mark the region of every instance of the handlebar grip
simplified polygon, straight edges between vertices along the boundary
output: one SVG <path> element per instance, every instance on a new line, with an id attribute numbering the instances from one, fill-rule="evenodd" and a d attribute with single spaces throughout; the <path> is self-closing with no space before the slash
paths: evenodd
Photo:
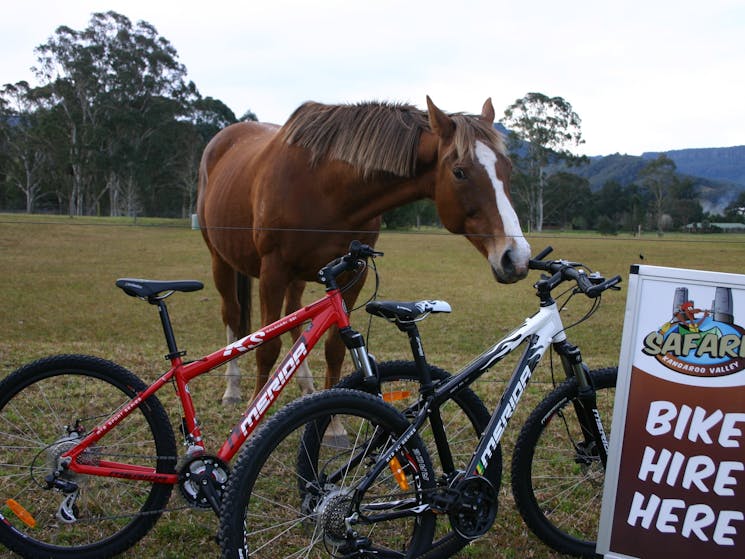
<path id="1" fill-rule="evenodd" d="M 383 256 L 382 252 L 375 251 L 373 247 L 362 243 L 358 240 L 352 240 L 349 246 L 348 254 L 345 258 L 355 261 L 359 259 L 365 259 L 370 257 Z"/>
<path id="2" fill-rule="evenodd" d="M 608 289 L 613 287 L 622 281 L 621 276 L 617 275 L 601 283 L 593 286 L 585 292 L 587 296 L 591 298 L 595 298 L 599 296 L 602 292 Z"/>
<path id="3" fill-rule="evenodd" d="M 553 250 L 552 246 L 548 245 L 550 246 L 545 247 L 539 254 L 535 256 L 532 260 L 541 260 L 544 258 L 553 251 Z"/>

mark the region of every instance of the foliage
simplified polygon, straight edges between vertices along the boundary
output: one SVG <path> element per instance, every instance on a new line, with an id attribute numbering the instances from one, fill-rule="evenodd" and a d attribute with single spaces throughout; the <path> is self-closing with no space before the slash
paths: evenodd
<path id="1" fill-rule="evenodd" d="M 544 213 L 544 223 L 558 226 L 563 229 L 570 229 L 576 226 L 575 218 L 592 212 L 593 197 L 586 179 L 567 172 L 559 172 L 549 177 L 546 184 L 544 198 L 546 209 Z"/>
<path id="2" fill-rule="evenodd" d="M 428 199 L 424 199 L 390 210 L 383 215 L 383 223 L 387 229 L 404 229 L 412 227 L 418 229 L 422 226 L 440 226 L 439 218 L 436 207 L 433 201 Z"/>
<path id="3" fill-rule="evenodd" d="M 509 143 L 514 155 L 517 144 L 525 147 L 525 154 L 514 158 L 515 166 L 518 172 L 526 175 L 528 180 L 517 182 L 522 188 L 516 189 L 516 194 L 522 198 L 528 209 L 528 230 L 542 231 L 544 221 L 544 193 L 546 186 L 548 164 L 565 161 L 571 164 L 578 163 L 582 160 L 571 154 L 568 148 L 582 144 L 580 117 L 573 111 L 570 103 L 559 97 L 549 97 L 541 93 L 532 92 L 517 100 L 505 110 L 505 125 L 510 130 Z"/>
<path id="4" fill-rule="evenodd" d="M 221 128 L 236 121 L 235 115 L 219 100 L 201 97 L 194 83 L 186 80 L 186 68 L 180 63 L 175 48 L 150 24 L 143 21 L 133 24 L 126 16 L 111 11 L 104 13 L 94 13 L 88 26 L 80 31 L 61 25 L 48 41 L 36 49 L 37 61 L 35 72 L 41 84 L 34 88 L 23 82 L 2 89 L 2 115 L 4 146 L 4 187 L 16 187 L 24 197 L 24 209 L 28 212 L 47 206 L 74 215 L 185 215 L 193 211 L 199 157 L 207 141 Z M 44 199 L 45 206 L 36 207 Z"/>
<path id="5" fill-rule="evenodd" d="M 725 208 L 725 216 L 729 221 L 745 223 L 745 191 L 743 191 Z"/>

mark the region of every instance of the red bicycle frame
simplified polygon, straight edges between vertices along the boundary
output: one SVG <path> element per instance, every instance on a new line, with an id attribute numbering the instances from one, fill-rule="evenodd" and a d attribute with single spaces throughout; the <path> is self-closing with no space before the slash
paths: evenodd
<path id="1" fill-rule="evenodd" d="M 339 288 L 328 290 L 323 298 L 254 332 L 223 348 L 195 361 L 184 363 L 180 354 L 170 355 L 171 368 L 144 391 L 133 398 L 107 420 L 93 429 L 74 447 L 61 456 L 69 461 L 69 470 L 83 474 L 171 484 L 178 483 L 178 473 L 157 473 L 154 468 L 111 461 L 98 460 L 96 464 L 78 463 L 77 457 L 113 429 L 144 401 L 173 379 L 183 409 L 185 424 L 189 437 L 197 447 L 204 451 L 201 431 L 196 420 L 195 409 L 188 386 L 191 380 L 255 349 L 266 341 L 273 339 L 306 322 L 311 323 L 297 340 L 258 394 L 250 404 L 238 423 L 233 428 L 217 454 L 218 459 L 228 463 L 255 428 L 321 337 L 328 329 L 335 325 L 341 330 L 350 326 L 349 317 Z"/>

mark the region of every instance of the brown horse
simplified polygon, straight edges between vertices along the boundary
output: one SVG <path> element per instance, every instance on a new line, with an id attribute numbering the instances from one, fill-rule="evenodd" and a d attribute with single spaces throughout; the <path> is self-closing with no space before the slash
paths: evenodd
<path id="1" fill-rule="evenodd" d="M 497 282 L 512 283 L 526 276 L 530 251 L 509 198 L 510 163 L 501 138 L 493 127 L 494 111 L 490 98 L 485 102 L 480 116 L 444 113 L 427 97 L 427 113 L 409 105 L 378 103 L 347 105 L 304 104 L 297 109 L 284 126 L 245 121 L 228 127 L 215 136 L 204 151 L 200 167 L 198 213 L 203 235 L 211 253 L 214 280 L 222 299 L 222 315 L 229 343 L 247 334 L 251 326 L 241 316 L 237 285 L 237 273 L 258 278 L 262 325 L 278 319 L 286 300 L 286 313 L 299 308 L 305 282 L 316 278 L 317 271 L 327 262 L 344 253 L 350 241 L 355 238 L 372 245 L 377 240 L 383 212 L 423 198 L 433 198 L 442 224 L 453 233 L 462 234 L 487 258 Z M 338 336 L 330 335 L 326 342 L 326 388 L 338 382 L 345 349 Z M 257 392 L 263 385 L 280 352 L 281 342 L 276 339 L 257 348 Z M 239 401 L 239 372 L 234 361 L 226 373 L 228 383 L 223 403 Z M 350 308 L 363 284 L 359 282 L 344 295 Z"/>

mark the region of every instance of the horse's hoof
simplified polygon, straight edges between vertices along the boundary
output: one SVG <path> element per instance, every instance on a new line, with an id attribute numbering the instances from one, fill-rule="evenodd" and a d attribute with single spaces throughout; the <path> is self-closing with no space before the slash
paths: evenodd
<path id="1" fill-rule="evenodd" d="M 240 398 L 233 397 L 229 397 L 227 398 L 222 398 L 221 402 L 223 406 L 233 406 L 238 404 L 241 402 Z"/>
<path id="2" fill-rule="evenodd" d="M 323 445 L 328 447 L 342 449 L 347 449 L 351 447 L 349 440 L 346 434 L 333 435 L 326 433 L 323 438 Z"/>

